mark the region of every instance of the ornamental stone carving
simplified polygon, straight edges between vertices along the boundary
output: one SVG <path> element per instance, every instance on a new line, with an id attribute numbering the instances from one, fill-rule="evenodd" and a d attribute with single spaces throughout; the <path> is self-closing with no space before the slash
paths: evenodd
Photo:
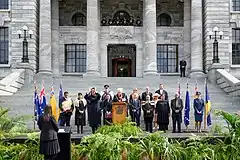
<path id="1" fill-rule="evenodd" d="M 110 34 L 111 39 L 132 39 L 134 35 L 134 27 L 132 26 L 110 26 L 110 31 L 109 36 Z"/>
<path id="2" fill-rule="evenodd" d="M 235 23 L 237 28 L 239 28 L 240 26 L 240 17 L 239 13 L 231 13 L 231 17 L 230 21 L 231 23 Z"/>
<path id="3" fill-rule="evenodd" d="M 10 17 L 8 12 L 3 12 L 5 13 L 0 13 L 0 27 L 4 26 L 4 23 L 7 22 L 11 21 Z"/>

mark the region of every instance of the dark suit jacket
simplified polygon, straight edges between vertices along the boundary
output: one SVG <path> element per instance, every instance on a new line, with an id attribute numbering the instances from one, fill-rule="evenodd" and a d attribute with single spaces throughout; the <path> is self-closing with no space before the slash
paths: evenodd
<path id="1" fill-rule="evenodd" d="M 180 63 L 180 68 L 185 68 L 187 64 L 185 60 L 181 60 Z"/>
<path id="2" fill-rule="evenodd" d="M 44 116 L 40 116 L 37 125 L 38 123 L 39 128 L 41 131 L 40 137 L 40 141 L 47 141 L 56 140 L 57 138 L 58 127 L 55 118 L 51 116 L 49 120 L 50 121 L 45 121 L 43 117 Z"/>
<path id="3" fill-rule="evenodd" d="M 183 103 L 182 99 L 179 99 L 179 104 L 180 102 L 179 106 L 180 104 L 180 108 L 177 108 L 176 103 L 176 99 L 172 99 L 171 102 L 172 115 L 173 114 L 181 114 L 182 112 L 183 107 Z"/>
<path id="4" fill-rule="evenodd" d="M 142 101 L 146 101 L 146 99 L 147 93 L 145 92 L 142 93 L 142 99 L 141 97 Z M 151 102 L 153 100 L 153 96 L 151 92 L 149 92 L 150 100 Z"/>
<path id="5" fill-rule="evenodd" d="M 168 101 L 168 94 L 166 90 L 165 91 L 164 89 L 162 94 L 160 94 L 160 90 L 158 90 L 154 93 L 158 93 L 160 95 L 159 100 L 161 97 L 163 93 L 165 96 L 165 100 Z"/>

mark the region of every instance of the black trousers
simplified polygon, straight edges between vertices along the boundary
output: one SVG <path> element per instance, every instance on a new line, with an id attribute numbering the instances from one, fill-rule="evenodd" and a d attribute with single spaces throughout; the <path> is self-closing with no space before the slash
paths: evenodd
<path id="1" fill-rule="evenodd" d="M 135 114 L 134 112 L 131 117 L 132 121 L 132 122 L 136 122 L 138 127 L 140 126 L 140 116 Z"/>
<path id="2" fill-rule="evenodd" d="M 83 133 L 83 125 L 77 125 L 77 133 L 80 133 L 80 130 L 81 130 L 81 133 Z M 79 129 L 80 128 L 80 129 Z"/>
<path id="3" fill-rule="evenodd" d="M 179 76 L 181 77 L 185 77 L 185 70 L 187 69 L 183 68 L 180 68 L 181 75 Z"/>
<path id="4" fill-rule="evenodd" d="M 55 159 L 57 155 L 44 155 L 44 160 L 54 160 Z"/>
<path id="5" fill-rule="evenodd" d="M 178 132 L 181 132 L 181 127 L 182 117 L 181 113 L 177 114 L 172 114 L 173 126 L 173 132 L 176 132 L 176 123 L 178 127 Z"/>
<path id="6" fill-rule="evenodd" d="M 146 118 L 144 119 L 145 123 L 145 130 L 148 132 L 152 133 L 153 131 L 153 118 Z"/>
<path id="7" fill-rule="evenodd" d="M 98 126 L 94 126 L 94 128 L 92 125 L 91 129 L 92 127 L 92 134 L 94 134 L 98 128 Z"/>
<path id="8" fill-rule="evenodd" d="M 69 126 L 70 126 L 70 124 L 71 114 L 68 114 L 64 113 L 61 115 L 60 126 L 66 126 L 64 125 Z"/>

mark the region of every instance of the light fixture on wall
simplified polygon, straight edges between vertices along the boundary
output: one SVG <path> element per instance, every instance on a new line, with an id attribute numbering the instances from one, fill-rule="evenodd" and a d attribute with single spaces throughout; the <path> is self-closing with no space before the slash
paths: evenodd
<path id="1" fill-rule="evenodd" d="M 213 45 L 213 63 L 219 63 L 218 47 L 217 34 L 218 33 L 220 39 L 222 39 L 223 35 L 223 32 L 221 31 L 219 31 L 218 27 L 215 27 L 214 26 L 213 31 L 209 31 L 209 38 L 212 39 L 212 36 L 214 40 Z"/>
<path id="2" fill-rule="evenodd" d="M 17 33 L 19 37 L 20 38 L 18 39 L 23 38 L 22 45 L 23 43 L 23 50 L 22 63 L 29 63 L 28 52 L 28 43 L 27 38 L 30 38 L 31 40 L 33 33 L 33 31 L 32 30 L 28 30 L 28 28 L 27 26 L 23 26 L 22 28 L 23 32 L 20 30 L 17 31 Z M 28 31 L 28 34 L 27 32 Z"/>

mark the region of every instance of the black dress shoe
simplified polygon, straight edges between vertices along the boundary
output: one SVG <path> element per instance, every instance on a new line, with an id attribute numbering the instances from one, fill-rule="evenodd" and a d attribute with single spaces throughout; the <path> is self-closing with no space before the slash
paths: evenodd
<path id="1" fill-rule="evenodd" d="M 176 133 L 176 131 L 172 131 L 172 133 Z"/>

